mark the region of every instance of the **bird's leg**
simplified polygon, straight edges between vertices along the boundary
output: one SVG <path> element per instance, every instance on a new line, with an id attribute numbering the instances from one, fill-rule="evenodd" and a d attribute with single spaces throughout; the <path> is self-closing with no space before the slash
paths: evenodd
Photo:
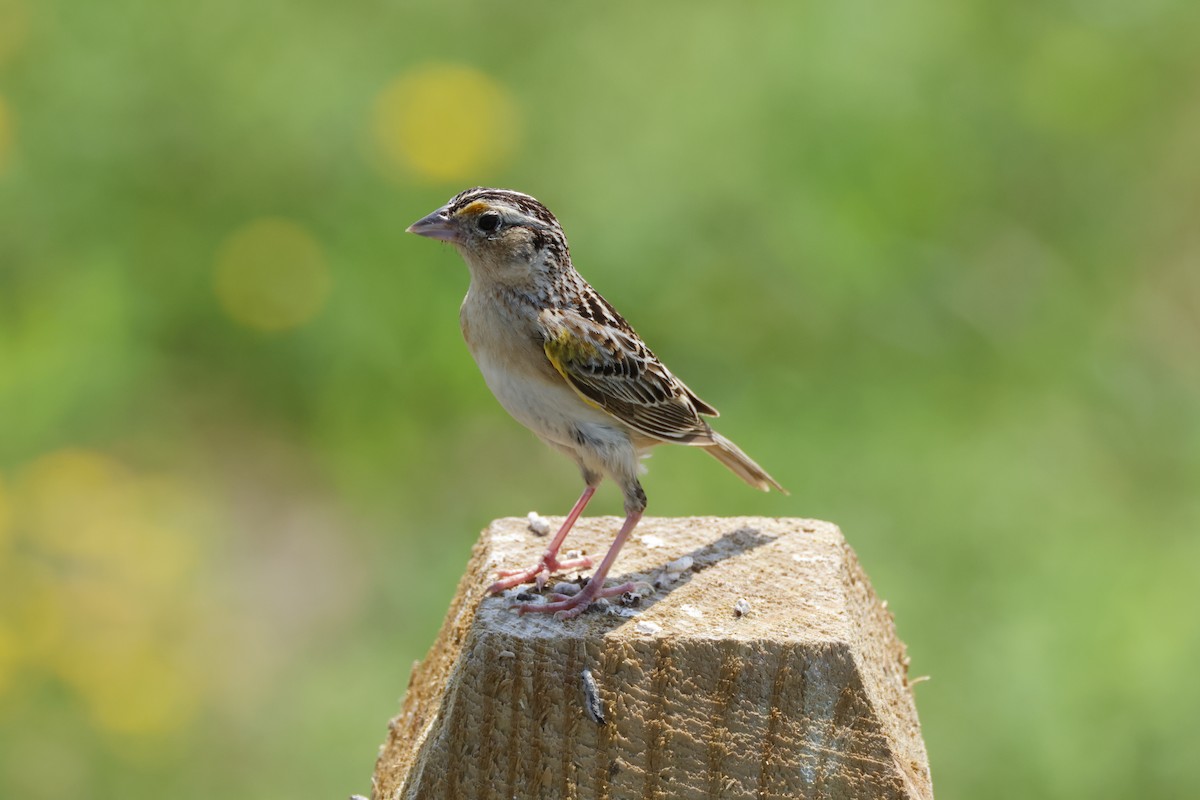
<path id="1" fill-rule="evenodd" d="M 623 545 L 643 515 L 643 509 L 631 510 L 612 545 L 586 585 L 576 594 L 571 596 L 551 595 L 554 601 L 546 604 L 523 604 L 518 607 L 520 613 L 533 612 L 554 613 L 557 619 L 570 619 L 577 616 L 587 609 L 588 605 L 598 598 L 619 595 L 634 589 L 634 584 L 629 582 L 613 587 L 604 587 L 605 578 Z"/>
<path id="2" fill-rule="evenodd" d="M 522 570 L 505 570 L 499 572 L 500 580 L 489 586 L 489 592 L 498 593 L 521 584 L 534 581 L 540 590 L 552 573 L 562 569 L 587 568 L 592 565 L 591 559 L 584 557 L 559 561 L 557 555 L 566 537 L 594 494 L 596 486 L 588 484 L 559 530 L 549 544 L 539 562 L 532 567 Z"/>

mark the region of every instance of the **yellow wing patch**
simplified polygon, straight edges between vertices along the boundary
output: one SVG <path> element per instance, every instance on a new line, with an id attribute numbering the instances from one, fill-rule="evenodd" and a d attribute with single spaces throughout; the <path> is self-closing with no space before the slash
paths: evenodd
<path id="1" fill-rule="evenodd" d="M 549 361 L 580 398 L 589 405 L 600 410 L 604 410 L 602 406 L 581 392 L 566 369 L 565 364 L 577 360 L 595 358 L 599 353 L 595 345 L 572 334 L 570 330 L 560 326 L 554 336 L 546 339 L 543 347 Z"/>

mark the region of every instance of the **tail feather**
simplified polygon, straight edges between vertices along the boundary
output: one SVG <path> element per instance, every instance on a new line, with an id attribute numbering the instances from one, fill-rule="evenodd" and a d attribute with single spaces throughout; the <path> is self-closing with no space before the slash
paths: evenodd
<path id="1" fill-rule="evenodd" d="M 772 488 L 786 495 L 788 492 L 774 479 L 734 443 L 720 434 L 712 431 L 712 445 L 705 445 L 705 450 L 748 484 L 762 491 L 768 491 Z"/>

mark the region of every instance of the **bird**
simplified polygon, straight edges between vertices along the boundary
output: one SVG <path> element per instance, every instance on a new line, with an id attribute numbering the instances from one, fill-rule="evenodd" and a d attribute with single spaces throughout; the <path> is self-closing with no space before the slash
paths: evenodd
<path id="1" fill-rule="evenodd" d="M 550 209 L 530 195 L 507 189 L 476 187 L 458 193 L 444 205 L 410 225 L 406 232 L 451 244 L 466 262 L 471 282 L 460 309 L 460 325 L 466 344 L 491 392 L 508 413 L 553 448 L 577 463 L 585 488 L 537 563 L 526 569 L 502 570 L 488 591 L 495 594 L 531 582 L 540 590 L 552 574 L 593 567 L 590 557 L 559 558 L 561 546 L 603 479 L 610 478 L 621 490 L 626 517 L 607 552 L 584 586 L 573 596 L 550 592 L 545 603 L 519 605 L 519 612 L 548 612 L 563 620 L 578 616 L 594 601 L 634 590 L 632 582 L 605 588 L 604 583 L 620 551 L 646 510 L 647 498 L 639 479 L 641 459 L 652 448 L 663 443 L 687 445 L 705 450 L 755 489 L 787 491 L 734 443 L 713 429 L 706 419 L 719 413 L 666 368 L 618 311 L 582 277 L 573 264 L 564 230 Z"/>

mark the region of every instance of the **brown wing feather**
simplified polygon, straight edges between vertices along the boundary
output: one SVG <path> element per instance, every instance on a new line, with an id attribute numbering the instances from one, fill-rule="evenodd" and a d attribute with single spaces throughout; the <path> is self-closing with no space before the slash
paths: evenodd
<path id="1" fill-rule="evenodd" d="M 664 366 L 626 324 L 621 327 L 588 318 L 574 311 L 553 308 L 540 314 L 545 353 L 555 367 L 578 393 L 635 430 L 649 437 L 677 443 L 709 443 L 712 431 L 699 415 L 716 411 L 702 401 Z"/>

